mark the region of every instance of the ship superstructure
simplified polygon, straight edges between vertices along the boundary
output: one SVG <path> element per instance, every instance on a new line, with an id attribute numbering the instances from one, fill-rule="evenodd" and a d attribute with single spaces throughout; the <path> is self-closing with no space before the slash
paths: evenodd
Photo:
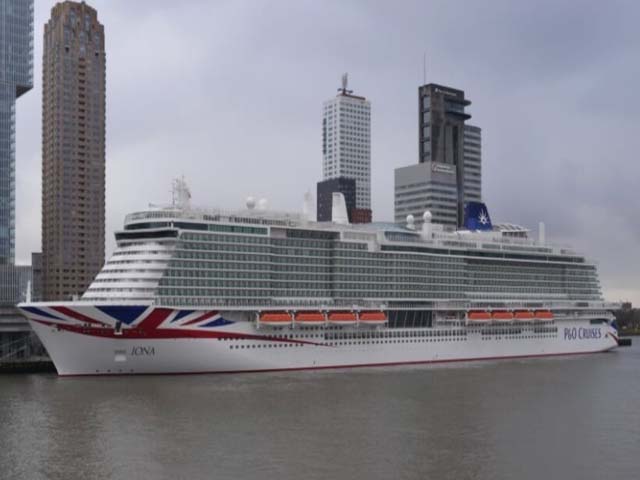
<path id="1" fill-rule="evenodd" d="M 184 191 L 173 205 L 128 214 L 123 229 L 116 233 L 117 249 L 79 301 L 71 302 L 22 304 L 22 309 L 49 352 L 60 374 L 232 372 L 431 362 L 595 352 L 607 350 L 618 345 L 610 305 L 603 301 L 595 264 L 568 247 L 555 246 L 529 238 L 527 230 L 514 225 L 491 226 L 488 214 L 480 205 L 471 217 L 471 229 L 449 233 L 431 222 L 427 211 L 418 227 L 412 217 L 403 225 L 387 223 L 357 224 L 315 222 L 300 214 L 271 211 L 248 200 L 246 209 L 231 211 L 192 208 Z"/>

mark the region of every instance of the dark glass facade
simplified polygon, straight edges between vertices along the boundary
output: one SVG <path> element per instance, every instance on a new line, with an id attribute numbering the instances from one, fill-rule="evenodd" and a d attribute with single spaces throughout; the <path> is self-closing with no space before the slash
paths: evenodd
<path id="1" fill-rule="evenodd" d="M 464 135 L 465 121 L 472 117 L 464 111 L 471 103 L 465 96 L 464 91 L 436 84 L 429 84 L 419 87 L 419 163 L 435 162 L 439 164 L 448 165 L 455 169 L 457 193 L 456 205 L 457 227 L 461 226 L 463 221 L 465 165 L 464 158 Z"/>
<path id="2" fill-rule="evenodd" d="M 15 257 L 15 111 L 16 99 L 33 87 L 33 0 L 0 0 L 0 264 L 13 264 Z"/>

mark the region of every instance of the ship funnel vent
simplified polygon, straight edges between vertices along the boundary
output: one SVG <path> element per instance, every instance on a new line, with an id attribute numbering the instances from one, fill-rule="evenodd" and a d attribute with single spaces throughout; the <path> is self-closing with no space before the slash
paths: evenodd
<path id="1" fill-rule="evenodd" d="M 178 208 L 182 210 L 188 210 L 190 207 L 191 194 L 188 186 L 183 176 L 180 178 L 174 179 L 172 186 L 172 192 L 173 196 L 172 200 L 173 206 Z"/>
<path id="2" fill-rule="evenodd" d="M 339 224 L 349 224 L 348 214 L 347 213 L 346 202 L 343 194 L 339 192 L 333 192 L 332 197 L 332 222 Z"/>

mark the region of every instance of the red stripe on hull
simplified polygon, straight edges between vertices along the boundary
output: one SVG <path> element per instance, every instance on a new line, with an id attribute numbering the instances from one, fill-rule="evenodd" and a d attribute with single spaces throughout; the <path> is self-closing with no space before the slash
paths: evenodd
<path id="1" fill-rule="evenodd" d="M 222 371 L 206 371 L 184 372 L 151 373 L 139 372 L 127 373 L 73 374 L 64 374 L 58 376 L 66 377 L 95 376 L 109 375 L 114 376 L 137 375 L 188 375 L 221 374 L 260 373 L 291 371 L 326 370 L 334 369 L 387 367 L 391 366 L 419 365 L 470 362 L 485 361 L 508 360 L 534 358 L 585 355 L 608 352 L 609 348 L 605 350 L 599 350 L 580 352 L 522 355 L 494 357 L 483 357 L 437 360 L 381 363 L 324 366 L 314 367 L 297 367 L 273 369 L 240 370 Z"/>

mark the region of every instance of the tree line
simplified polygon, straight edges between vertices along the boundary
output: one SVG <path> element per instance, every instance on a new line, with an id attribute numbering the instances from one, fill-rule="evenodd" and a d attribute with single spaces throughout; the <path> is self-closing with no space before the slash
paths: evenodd
<path id="1" fill-rule="evenodd" d="M 640 308 L 633 308 L 631 302 L 626 302 L 622 304 L 622 308 L 614 313 L 619 329 L 621 333 L 633 333 L 640 334 Z"/>

